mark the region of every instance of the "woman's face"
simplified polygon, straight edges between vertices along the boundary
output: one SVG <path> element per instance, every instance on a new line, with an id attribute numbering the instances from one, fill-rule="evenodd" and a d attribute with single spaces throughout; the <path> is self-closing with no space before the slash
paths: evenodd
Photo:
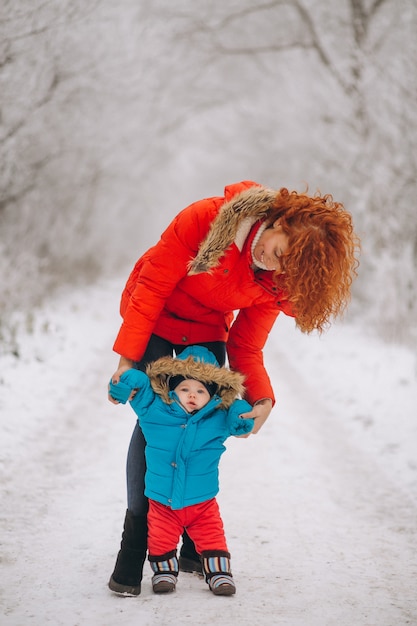
<path id="1" fill-rule="evenodd" d="M 264 265 L 270 271 L 284 271 L 280 259 L 282 255 L 288 251 L 288 236 L 284 233 L 278 219 L 273 223 L 273 227 L 265 229 L 261 235 L 255 247 L 253 252 L 255 259 Z"/>

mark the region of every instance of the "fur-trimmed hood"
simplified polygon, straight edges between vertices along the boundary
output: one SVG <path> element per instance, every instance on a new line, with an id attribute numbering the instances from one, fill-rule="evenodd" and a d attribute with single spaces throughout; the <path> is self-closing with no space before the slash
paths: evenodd
<path id="1" fill-rule="evenodd" d="M 226 189 L 226 201 L 221 207 L 217 216 L 213 221 L 206 237 L 201 243 L 196 257 L 190 262 L 188 275 L 194 275 L 204 272 L 208 272 L 215 267 L 229 246 L 234 242 L 240 227 L 245 221 L 250 226 L 257 221 L 266 219 L 271 212 L 277 195 L 277 191 L 251 183 L 251 187 L 237 194 L 233 190 L 234 185 Z"/>
<path id="2" fill-rule="evenodd" d="M 211 355 L 209 351 L 199 346 L 188 347 L 178 358 L 168 357 L 163 357 L 148 365 L 146 371 L 153 389 L 166 403 L 172 403 L 172 398 L 169 394 L 169 377 L 179 375 L 206 383 L 215 383 L 218 387 L 217 394 L 221 399 L 220 407 L 228 409 L 234 401 L 243 395 L 244 389 L 243 382 L 245 377 L 239 373 L 217 365 L 214 357 L 210 363 L 200 357 L 201 351 L 205 351 Z"/>

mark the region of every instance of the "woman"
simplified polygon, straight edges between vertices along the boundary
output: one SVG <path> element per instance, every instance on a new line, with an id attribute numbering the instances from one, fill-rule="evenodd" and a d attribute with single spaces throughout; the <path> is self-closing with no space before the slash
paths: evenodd
<path id="1" fill-rule="evenodd" d="M 177 215 L 162 235 L 160 241 L 138 260 L 128 280 L 121 299 L 122 324 L 114 345 L 115 352 L 121 355 L 118 367 L 111 380 L 116 384 L 124 372 L 133 367 L 144 370 L 146 364 L 166 355 L 179 354 L 187 345 L 201 344 L 214 353 L 220 365 L 225 363 L 226 353 L 231 368 L 245 375 L 245 398 L 254 408 L 244 416 L 255 419 L 254 433 L 258 432 L 268 417 L 275 401 L 270 381 L 263 364 L 263 347 L 280 311 L 295 317 L 297 326 L 304 332 L 322 331 L 333 318 L 341 314 L 349 301 L 351 284 L 356 273 L 358 241 L 354 233 L 350 214 L 329 195 L 312 197 L 283 189 L 277 192 L 249 180 L 226 187 L 225 196 L 205 199 L 192 204 Z M 127 460 L 127 480 L 128 502 L 120 551 L 109 584 L 110 590 L 127 595 L 139 595 L 143 565 L 146 555 L 146 525 L 147 501 L 144 495 L 144 438 L 137 423 L 133 433 Z M 180 570 L 199 571 L 199 559 L 190 540 L 185 534 L 180 554 Z"/>

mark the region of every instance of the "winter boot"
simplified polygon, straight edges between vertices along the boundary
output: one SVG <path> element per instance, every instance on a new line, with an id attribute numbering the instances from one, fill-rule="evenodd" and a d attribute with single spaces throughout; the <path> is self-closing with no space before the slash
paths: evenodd
<path id="1" fill-rule="evenodd" d="M 179 570 L 183 572 L 203 574 L 200 556 L 199 555 L 196 550 L 194 543 L 189 536 L 187 532 L 184 532 L 182 536 L 183 541 L 180 552 L 179 563 Z"/>
<path id="2" fill-rule="evenodd" d="M 161 556 L 148 556 L 152 570 L 154 574 L 152 578 L 152 587 L 154 593 L 167 593 L 175 590 L 178 574 L 178 560 L 176 556 L 176 550 L 174 550 Z"/>
<path id="3" fill-rule="evenodd" d="M 222 550 L 216 550 L 214 551 L 204 551 L 202 554 L 202 562 L 205 575 L 206 581 L 209 586 L 211 591 L 216 595 L 222 595 L 227 596 L 235 594 L 236 590 L 231 571 L 230 564 L 230 553 Z"/>
<path id="4" fill-rule="evenodd" d="M 125 518 L 121 544 L 113 573 L 110 578 L 108 585 L 109 589 L 118 594 L 126 596 L 136 596 L 140 594 L 143 571 L 143 567 L 146 556 L 147 546 L 147 515 L 135 516 L 127 509 Z"/>

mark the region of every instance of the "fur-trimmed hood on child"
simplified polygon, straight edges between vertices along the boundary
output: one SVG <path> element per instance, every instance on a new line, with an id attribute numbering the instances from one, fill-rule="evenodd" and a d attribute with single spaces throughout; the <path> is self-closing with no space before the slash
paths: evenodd
<path id="1" fill-rule="evenodd" d="M 150 380 L 153 390 L 167 403 L 173 402 L 172 394 L 170 395 L 169 381 L 171 377 L 178 376 L 198 380 L 206 384 L 214 383 L 218 386 L 216 393 L 221 399 L 220 407 L 228 409 L 234 401 L 244 394 L 244 377 L 239 373 L 224 367 L 219 367 L 213 354 L 200 346 L 194 346 L 188 348 L 176 358 L 170 357 L 163 357 L 148 365 L 146 372 Z"/>

